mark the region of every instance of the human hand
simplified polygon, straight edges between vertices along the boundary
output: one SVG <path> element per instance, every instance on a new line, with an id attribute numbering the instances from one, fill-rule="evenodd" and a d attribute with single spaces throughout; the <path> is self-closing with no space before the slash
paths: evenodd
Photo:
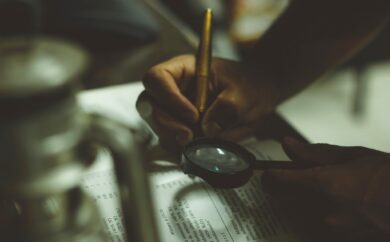
<path id="1" fill-rule="evenodd" d="M 267 191 L 288 206 L 296 206 L 303 217 L 305 213 L 310 216 L 316 213 L 321 217 L 323 224 L 333 231 L 344 235 L 352 241 L 389 241 L 390 235 L 390 194 L 389 190 L 390 180 L 390 154 L 361 147 L 342 147 L 325 144 L 304 144 L 289 138 L 282 142 L 285 150 L 292 160 L 324 163 L 341 162 L 327 166 L 320 166 L 308 169 L 296 170 L 270 170 L 265 172 L 263 176 L 263 184 Z"/>
<path id="2" fill-rule="evenodd" d="M 273 110 L 278 102 L 278 95 L 277 90 L 269 80 L 251 72 L 244 66 L 237 62 L 217 58 L 213 58 L 209 84 L 208 107 L 203 117 L 200 121 L 202 130 L 205 136 L 214 137 L 220 137 L 231 140 L 251 131 L 251 125 L 263 116 Z M 190 55 L 176 57 L 153 67 L 146 74 L 143 81 L 145 90 L 137 100 L 137 109 L 140 114 L 157 134 L 160 139 L 160 143 L 166 148 L 173 150 L 188 143 L 194 136 L 194 129 L 200 118 L 197 110 L 193 103 L 196 95 L 195 70 L 195 57 Z"/>

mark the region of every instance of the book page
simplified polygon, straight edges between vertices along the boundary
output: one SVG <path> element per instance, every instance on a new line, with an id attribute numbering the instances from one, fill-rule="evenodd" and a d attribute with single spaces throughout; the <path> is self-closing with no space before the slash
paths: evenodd
<path id="1" fill-rule="evenodd" d="M 162 241 L 169 241 L 176 242 L 187 241 L 191 242 L 204 241 L 210 242 L 215 241 L 227 242 L 240 241 L 295 241 L 295 237 L 289 229 L 288 223 L 263 190 L 261 184 L 261 175 L 257 174 L 251 178 L 249 182 L 242 187 L 234 189 L 214 189 L 199 178 L 191 178 L 179 171 L 153 174 L 151 178 L 152 190 L 155 200 L 156 213 L 160 235 L 162 236 Z M 275 159 L 286 159 L 279 144 L 270 140 L 260 142 L 254 139 L 244 143 L 252 149 L 256 146 L 256 152 L 264 157 Z M 267 152 L 267 147 L 273 147 L 274 153 Z"/>
<path id="2" fill-rule="evenodd" d="M 283 241 L 297 241 L 297 237 L 289 229 L 288 222 L 263 190 L 261 184 L 261 174 L 255 174 L 245 186 L 234 189 L 214 189 L 199 178 L 192 178 L 186 175 L 177 167 L 165 172 L 154 172 L 150 174 L 150 182 L 156 222 L 160 237 L 162 242 L 195 242 L 202 241 L 206 242 Z M 115 182 L 115 175 L 112 168 L 112 161 L 109 152 L 102 150 L 92 168 L 86 173 L 81 186 L 92 198 L 100 209 L 105 227 L 110 236 L 112 241 L 125 241 L 123 221 L 119 200 L 119 194 Z M 86 110 L 106 114 L 112 118 L 132 126 L 141 121 L 135 110 L 135 100 L 142 88 L 137 84 L 122 86 L 89 92 L 79 97 Z M 240 143 L 259 159 L 288 160 L 279 143 L 271 140 L 260 141 L 253 138 Z"/>
<path id="3" fill-rule="evenodd" d="M 102 216 L 102 223 L 112 242 L 124 242 L 126 237 L 123 224 L 122 211 L 120 204 L 120 195 L 116 184 L 116 180 L 112 165 L 112 159 L 108 152 L 103 150 L 100 153 L 92 168 L 84 175 L 82 182 L 82 188 L 92 199 L 96 204 Z"/>
<path id="4" fill-rule="evenodd" d="M 180 242 L 185 241 L 192 242 L 205 241 L 209 242 L 254 241 L 296 241 L 288 227 L 288 223 L 269 199 L 268 195 L 261 188 L 261 174 L 256 174 L 245 186 L 234 189 L 214 189 L 199 178 L 190 178 L 178 169 L 163 172 L 155 172 L 150 175 L 150 182 L 156 219 L 161 241 L 165 242 Z M 113 241 L 124 241 L 124 232 L 119 201 L 119 194 L 115 184 L 115 175 L 112 169 L 111 158 L 107 152 L 102 152 L 93 168 L 85 176 L 83 182 L 83 188 L 94 200 L 98 206 L 103 216 L 103 222 Z M 274 141 L 269 140 L 260 142 L 254 139 L 246 144 L 253 150 L 255 146 L 257 152 L 267 158 L 280 159 L 284 156 L 283 152 L 273 154 L 262 149 L 273 146 L 275 152 L 281 146 Z"/>

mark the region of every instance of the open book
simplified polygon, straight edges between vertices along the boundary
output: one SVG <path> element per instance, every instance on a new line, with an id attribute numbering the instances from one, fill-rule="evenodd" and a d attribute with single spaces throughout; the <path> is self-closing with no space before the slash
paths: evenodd
<path id="1" fill-rule="evenodd" d="M 255 241 L 300 241 L 297 236 L 293 234 L 288 225 L 288 221 L 282 216 L 261 187 L 261 174 L 256 174 L 245 186 L 235 189 L 214 189 L 198 178 L 191 178 L 186 175 L 178 168 L 174 167 L 167 171 L 150 173 L 150 181 L 156 221 L 160 237 L 162 242 L 236 242 Z M 113 241 L 124 241 L 124 232 L 119 201 L 119 195 L 115 185 L 110 154 L 102 151 L 94 165 L 86 174 L 83 183 L 84 190 L 92 196 L 102 213 L 105 225 Z M 136 126 L 142 122 L 135 109 L 135 101 L 142 88 L 141 83 L 135 83 L 85 92 L 79 96 L 79 100 L 85 110 L 102 114 L 132 127 Z M 277 142 L 270 140 L 261 142 L 253 138 L 240 143 L 260 159 L 288 160 L 288 159 Z"/>

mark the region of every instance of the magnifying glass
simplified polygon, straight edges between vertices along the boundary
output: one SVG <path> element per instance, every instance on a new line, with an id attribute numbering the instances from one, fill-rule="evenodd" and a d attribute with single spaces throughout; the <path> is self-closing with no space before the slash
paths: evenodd
<path id="1" fill-rule="evenodd" d="M 186 146 L 182 152 L 181 163 L 184 173 L 200 177 L 212 186 L 216 188 L 235 188 L 246 184 L 253 174 L 253 170 L 278 169 L 295 169 L 310 168 L 319 164 L 315 164 L 306 162 L 280 161 L 262 160 L 256 160 L 254 155 L 240 145 L 219 139 L 209 138 L 201 138 L 193 141 Z"/>

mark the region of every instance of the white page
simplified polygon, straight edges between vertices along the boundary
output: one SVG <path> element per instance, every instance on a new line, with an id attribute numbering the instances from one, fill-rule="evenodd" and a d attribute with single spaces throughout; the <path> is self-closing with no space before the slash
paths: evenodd
<path id="1" fill-rule="evenodd" d="M 78 97 L 79 102 L 86 111 L 98 113 L 108 117 L 125 125 L 133 126 L 138 124 L 141 119 L 136 110 L 135 104 L 137 99 L 138 95 L 142 92 L 143 88 L 140 82 L 130 84 L 114 86 L 105 88 L 88 91 L 82 93 Z"/>
<path id="2" fill-rule="evenodd" d="M 151 175 L 152 192 L 155 198 L 156 215 L 162 240 L 174 242 L 185 241 L 243 241 L 296 241 L 296 237 L 292 235 L 285 220 L 271 204 L 268 196 L 262 189 L 259 174 L 255 175 L 245 186 L 235 189 L 214 189 L 198 178 L 192 179 L 178 171 L 167 174 L 159 173 Z M 256 152 L 266 157 L 274 159 L 286 159 L 279 144 L 270 140 L 260 142 L 254 139 L 244 144 L 249 145 L 253 148 L 256 147 Z M 268 152 L 266 147 L 273 147 L 273 153 Z"/>
<path id="3" fill-rule="evenodd" d="M 150 175 L 150 182 L 158 229 L 162 242 L 193 242 L 203 241 L 207 242 L 254 241 L 297 241 L 296 237 L 289 231 L 287 223 L 270 202 L 268 196 L 261 188 L 260 175 L 255 175 L 248 184 L 240 188 L 227 190 L 215 190 L 198 178 L 194 179 L 190 178 L 178 169 L 167 172 L 157 172 Z M 98 160 L 85 176 L 83 183 L 84 190 L 92 196 L 102 213 L 105 226 L 113 241 L 124 241 L 120 206 L 118 200 L 119 195 L 114 183 L 114 175 L 112 169 L 111 159 L 107 152 L 101 152 Z M 136 125 L 140 120 L 135 110 L 135 101 L 138 94 L 142 89 L 139 84 L 132 84 L 88 92 L 80 96 L 80 100 L 86 110 L 98 112 L 129 125 Z M 283 160 L 287 159 L 279 144 L 273 141 L 258 142 L 255 138 L 241 143 L 259 158 L 278 160 Z"/>
<path id="4" fill-rule="evenodd" d="M 188 177 L 179 170 L 174 170 L 166 172 L 157 172 L 150 175 L 150 182 L 159 233 L 163 242 L 200 241 L 293 241 L 297 239 L 288 231 L 288 226 L 281 215 L 271 206 L 267 194 L 261 190 L 260 175 L 255 175 L 248 184 L 240 188 L 227 190 L 213 189 L 200 179 Z M 94 166 L 85 176 L 83 183 L 84 190 L 91 195 L 99 207 L 104 218 L 104 223 L 113 241 L 123 241 L 123 229 L 118 191 L 115 185 L 111 159 L 107 152 L 103 152 Z M 256 152 L 268 158 L 279 159 L 285 155 L 281 152 L 273 153 L 267 152 L 263 147 L 273 147 L 273 152 L 280 149 L 280 145 L 273 141 L 266 141 L 260 142 L 253 139 L 245 144 L 252 147 L 257 147 Z"/>
<path id="5" fill-rule="evenodd" d="M 113 171 L 111 158 L 108 152 L 104 151 L 99 156 L 93 168 L 88 172 L 85 175 L 82 182 L 82 187 L 85 192 L 87 192 L 97 205 L 100 211 L 105 228 L 112 241 L 118 242 L 125 241 L 125 234 L 123 225 L 122 210 L 120 206 L 120 197 L 115 180 L 115 175 Z"/>

